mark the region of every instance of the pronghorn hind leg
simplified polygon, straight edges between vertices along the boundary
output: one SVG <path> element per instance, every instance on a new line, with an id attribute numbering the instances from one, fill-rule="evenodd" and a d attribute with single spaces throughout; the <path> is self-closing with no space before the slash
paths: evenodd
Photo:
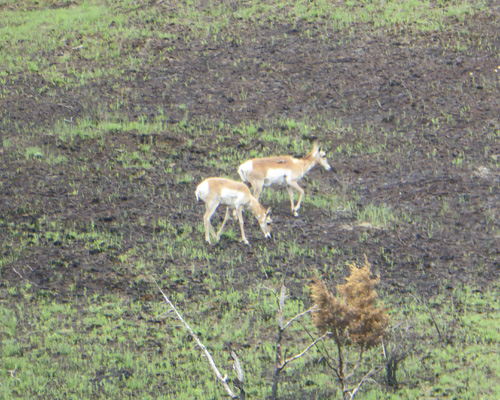
<path id="1" fill-rule="evenodd" d="M 215 212 L 218 206 L 218 203 L 215 203 L 210 206 L 207 203 L 206 208 L 206 212 L 204 216 L 205 234 L 205 240 L 210 244 L 211 244 L 210 235 L 211 235 L 215 238 L 217 237 L 213 228 L 210 221 L 211 218 Z"/>
<path id="2" fill-rule="evenodd" d="M 216 239 L 218 243 L 220 240 L 220 236 L 225 225 L 228 219 L 229 215 L 229 207 L 227 207 L 225 217 L 221 226 L 218 232 L 217 231 Z"/>
<path id="3" fill-rule="evenodd" d="M 242 237 L 241 241 L 246 244 L 249 244 L 244 232 L 244 225 L 242 211 L 243 206 L 239 206 L 241 207 L 238 207 L 237 212 Z"/>
<path id="4" fill-rule="evenodd" d="M 264 182 L 262 181 L 256 181 L 252 183 L 253 195 L 258 201 L 262 191 L 264 184 Z"/>
<path id="5" fill-rule="evenodd" d="M 216 238 L 216 234 L 210 221 L 207 223 L 209 224 L 209 228 L 211 237 Z"/>

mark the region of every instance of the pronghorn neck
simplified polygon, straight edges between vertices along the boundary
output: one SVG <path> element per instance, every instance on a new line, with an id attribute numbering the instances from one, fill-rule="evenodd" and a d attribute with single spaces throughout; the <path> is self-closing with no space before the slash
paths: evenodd
<path id="1" fill-rule="evenodd" d="M 251 199 L 248 209 L 257 217 L 259 217 L 262 213 L 261 208 L 262 210 L 262 207 L 258 201 L 252 196 Z"/>
<path id="2" fill-rule="evenodd" d="M 303 172 L 302 176 L 303 176 L 307 173 L 316 165 L 316 161 L 313 156 L 314 153 L 312 152 L 300 160 L 303 164 L 302 171 L 303 169 Z"/>

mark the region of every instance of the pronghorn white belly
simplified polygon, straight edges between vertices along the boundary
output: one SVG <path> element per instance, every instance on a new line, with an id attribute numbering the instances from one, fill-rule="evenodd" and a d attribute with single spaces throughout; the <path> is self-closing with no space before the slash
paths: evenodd
<path id="1" fill-rule="evenodd" d="M 286 183 L 290 176 L 290 171 L 285 169 L 268 169 L 264 183 L 265 186 L 270 186 L 274 184 L 278 184 L 280 185 Z"/>
<path id="2" fill-rule="evenodd" d="M 220 203 L 225 205 L 232 206 L 237 206 L 246 202 L 246 197 L 244 193 L 240 191 L 232 189 L 227 188 L 223 188 L 221 191 L 220 199 Z"/>

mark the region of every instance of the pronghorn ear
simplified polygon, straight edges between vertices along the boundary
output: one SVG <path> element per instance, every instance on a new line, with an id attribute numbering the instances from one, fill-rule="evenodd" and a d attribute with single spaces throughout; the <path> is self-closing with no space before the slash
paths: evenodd
<path id="1" fill-rule="evenodd" d="M 313 144 L 313 150 L 311 151 L 315 152 L 318 152 L 320 149 L 319 144 L 317 139 L 315 139 L 312 144 Z"/>
<path id="2" fill-rule="evenodd" d="M 271 214 L 272 210 L 272 209 L 270 206 L 266 211 L 266 215 L 269 216 Z"/>

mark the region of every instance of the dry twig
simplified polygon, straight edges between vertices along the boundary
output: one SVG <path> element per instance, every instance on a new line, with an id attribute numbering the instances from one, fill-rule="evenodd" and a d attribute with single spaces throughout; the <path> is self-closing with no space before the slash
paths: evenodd
<path id="1" fill-rule="evenodd" d="M 234 399 L 238 399 L 242 397 L 237 395 L 232 391 L 227 382 L 227 375 L 222 376 L 209 352 L 191 328 L 186 322 L 178 311 L 174 305 L 169 299 L 160 287 L 154 278 L 152 278 L 153 282 L 154 282 L 166 301 L 175 313 L 177 317 L 188 331 L 191 336 L 202 350 L 207 358 L 211 367 L 219 381 L 221 382 L 224 388 L 230 397 Z M 239 362 L 236 356 L 235 361 L 237 362 L 236 369 L 238 374 L 238 378 L 243 377 L 242 370 Z M 241 390 L 244 399 L 244 392 Z M 236 355 L 234 353 L 233 359 Z"/>

